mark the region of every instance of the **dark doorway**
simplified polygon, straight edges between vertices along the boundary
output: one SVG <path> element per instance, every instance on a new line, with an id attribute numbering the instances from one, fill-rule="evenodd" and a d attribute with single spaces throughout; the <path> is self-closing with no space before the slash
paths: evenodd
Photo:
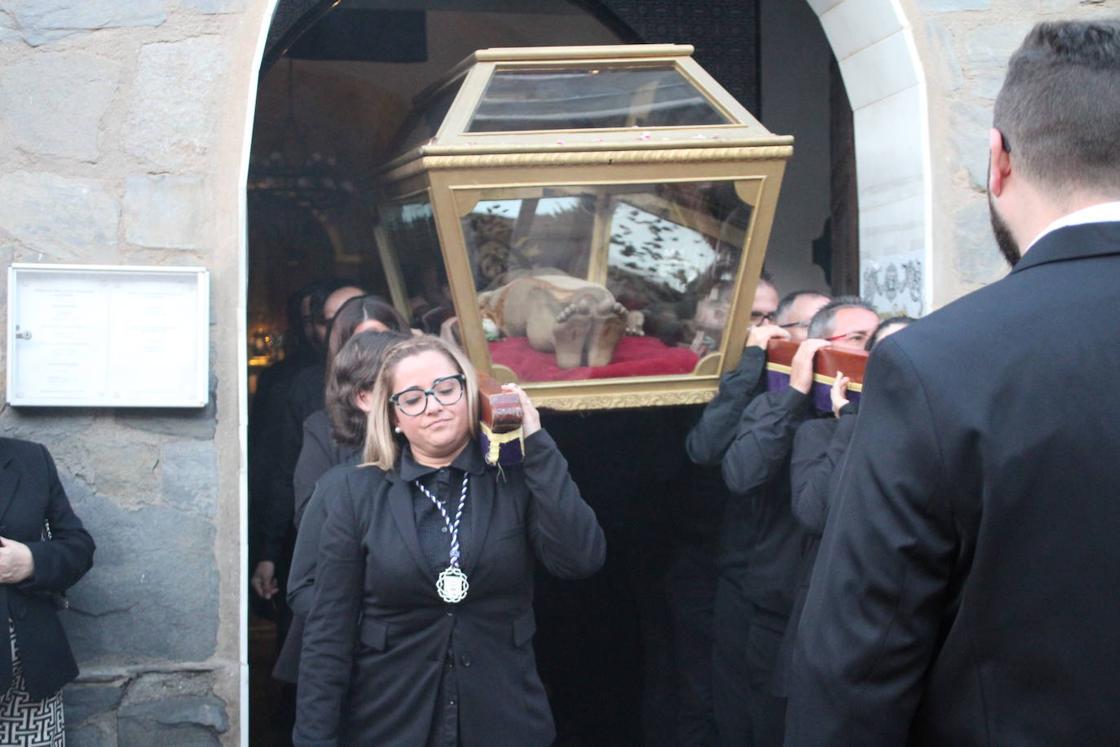
<path id="1" fill-rule="evenodd" d="M 768 123 L 763 44 L 767 7 L 789 0 L 720 0 L 685 4 L 668 0 L 373 0 L 280 0 L 274 16 L 259 84 L 249 175 L 249 320 L 252 394 L 259 374 L 280 359 L 288 323 L 284 312 L 287 296 L 311 281 L 342 277 L 371 292 L 389 296 L 375 241 L 376 170 L 388 154 L 390 139 L 409 114 L 412 97 L 478 48 L 505 46 L 564 46 L 649 42 L 691 43 L 697 60 L 775 132 L 787 132 L 788 117 Z M 538 660 L 556 716 L 560 745 L 675 745 L 677 696 L 669 585 L 693 582 L 667 578 L 690 488 L 682 443 L 692 412 L 683 410 L 553 416 L 546 423 L 571 463 L 573 474 L 607 531 L 610 556 L 606 570 L 587 582 L 563 583 L 541 577 L 538 587 Z M 257 605 L 250 619 L 250 742 L 261 745 L 288 744 L 292 717 L 290 695 L 270 675 L 278 641 L 278 604 Z M 846 290 L 842 277 L 856 278 L 854 244 L 835 256 L 830 242 L 816 250 L 806 242 L 771 245 L 779 283 L 826 285 L 826 274 Z M 823 233 L 851 235 L 856 206 L 835 195 L 854 195 L 854 175 L 849 163 L 827 147 L 798 150 L 795 158 L 814 162 L 825 175 L 824 204 L 812 208 Z M 850 137 L 850 110 L 830 101 L 828 85 L 810 95 L 824 96 L 824 112 L 839 112 L 831 130 Z M 261 503 L 250 487 L 250 536 L 262 524 Z M 817 48 L 827 81 L 831 56 L 818 27 Z M 839 207 L 826 231 L 830 200 Z M 831 123 L 827 116 L 821 126 L 828 144 Z M 787 173 L 786 189 L 797 189 Z"/>

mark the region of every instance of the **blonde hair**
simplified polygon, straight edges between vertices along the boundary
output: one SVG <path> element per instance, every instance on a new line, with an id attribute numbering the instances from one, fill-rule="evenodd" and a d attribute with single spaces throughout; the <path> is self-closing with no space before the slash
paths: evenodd
<path id="1" fill-rule="evenodd" d="M 476 370 L 461 350 L 436 337 L 428 335 L 417 335 L 393 344 L 385 350 L 380 370 L 373 388 L 372 397 L 377 404 L 369 414 L 362 462 L 390 471 L 395 465 L 400 453 L 401 439 L 394 435 L 392 415 L 393 404 L 388 400 L 392 394 L 393 379 L 398 364 L 405 359 L 429 351 L 442 353 L 454 364 L 465 379 L 464 385 L 467 408 L 468 429 L 472 439 L 477 436 L 479 407 L 478 380 Z"/>

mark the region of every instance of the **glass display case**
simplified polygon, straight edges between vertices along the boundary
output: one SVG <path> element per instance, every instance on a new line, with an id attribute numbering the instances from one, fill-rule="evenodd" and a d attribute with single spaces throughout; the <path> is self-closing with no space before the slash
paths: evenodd
<path id="1" fill-rule="evenodd" d="M 772 135 L 693 61 L 689 46 L 635 45 L 631 46 L 480 50 L 451 72 L 445 81 L 422 94 L 396 140 L 397 156 L 384 167 L 376 239 L 394 303 L 421 329 L 455 339 L 479 368 L 501 380 L 521 382 L 538 404 L 557 409 L 597 409 L 706 402 L 715 392 L 720 374 L 736 365 L 746 337 L 751 302 L 762 263 L 786 160 L 792 155 L 792 137 Z"/>

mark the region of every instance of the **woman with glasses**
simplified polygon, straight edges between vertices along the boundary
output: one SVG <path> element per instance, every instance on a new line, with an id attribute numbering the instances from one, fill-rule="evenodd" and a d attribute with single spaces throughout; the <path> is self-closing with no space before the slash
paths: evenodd
<path id="1" fill-rule="evenodd" d="M 349 471 L 327 503 L 327 515 L 321 534 L 315 595 L 306 625 L 300 670 L 295 745 L 369 744 L 402 746 L 523 747 L 551 744 L 555 735 L 548 702 L 536 670 L 532 640 L 535 628 L 532 606 L 535 562 L 562 578 L 582 578 L 597 571 L 605 559 L 605 539 L 594 514 L 568 475 L 567 464 L 541 425 L 537 410 L 516 386 L 524 412 L 525 458 L 521 465 L 498 470 L 487 466 L 477 442 L 478 392 L 476 372 L 462 354 L 437 338 L 420 336 L 394 344 L 384 355 L 381 371 L 368 399 L 358 401 L 369 413 L 363 465 Z"/>

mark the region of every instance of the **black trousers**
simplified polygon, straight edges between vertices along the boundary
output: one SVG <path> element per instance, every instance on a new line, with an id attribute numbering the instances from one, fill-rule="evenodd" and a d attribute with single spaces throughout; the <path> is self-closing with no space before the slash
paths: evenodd
<path id="1" fill-rule="evenodd" d="M 780 747 L 783 741 L 786 699 L 772 694 L 770 687 L 784 630 L 785 618 L 761 610 L 751 603 L 738 586 L 728 576 L 721 576 L 716 587 L 713 627 L 713 703 L 720 746 L 725 747 Z"/>
<path id="2" fill-rule="evenodd" d="M 675 743 L 679 747 L 713 747 L 717 744 L 712 685 L 713 620 L 718 575 L 713 550 L 698 544 L 677 543 L 667 574 L 667 593 L 673 630 L 673 643 L 677 700 L 677 717 Z"/>

